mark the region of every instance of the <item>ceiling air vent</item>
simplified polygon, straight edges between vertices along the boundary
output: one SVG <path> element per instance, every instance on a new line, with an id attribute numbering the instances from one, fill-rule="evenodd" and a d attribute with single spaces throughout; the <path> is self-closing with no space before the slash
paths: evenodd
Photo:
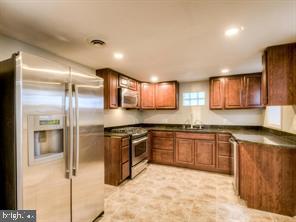
<path id="1" fill-rule="evenodd" d="M 90 44 L 93 45 L 98 46 L 102 46 L 106 44 L 104 41 L 98 39 L 94 39 L 90 41 Z"/>

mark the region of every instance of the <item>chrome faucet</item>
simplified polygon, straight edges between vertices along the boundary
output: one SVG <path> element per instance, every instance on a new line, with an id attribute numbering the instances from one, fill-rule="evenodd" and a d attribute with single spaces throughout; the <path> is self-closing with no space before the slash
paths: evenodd
<path id="1" fill-rule="evenodd" d="M 203 124 L 201 120 L 195 120 L 194 125 L 197 125 L 196 123 L 198 122 L 199 124 L 198 125 L 198 129 L 202 129 L 203 128 Z"/>
<path id="2" fill-rule="evenodd" d="M 189 124 L 191 125 L 188 119 L 184 122 L 183 129 L 185 129 L 188 123 Z"/>

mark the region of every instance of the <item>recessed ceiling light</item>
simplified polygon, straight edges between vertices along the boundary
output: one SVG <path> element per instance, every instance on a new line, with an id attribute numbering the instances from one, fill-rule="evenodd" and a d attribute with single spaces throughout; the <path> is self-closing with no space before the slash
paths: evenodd
<path id="1" fill-rule="evenodd" d="M 222 69 L 221 72 L 222 73 L 224 74 L 229 73 L 229 69 L 225 68 L 226 69 Z"/>
<path id="2" fill-rule="evenodd" d="M 116 51 L 113 55 L 114 58 L 119 60 L 123 59 L 124 56 L 123 53 L 117 52 Z"/>
<path id="3" fill-rule="evenodd" d="M 224 36 L 231 37 L 237 35 L 239 32 L 244 30 L 244 28 L 242 25 L 240 28 L 236 27 L 232 27 L 226 30 L 224 34 L 226 35 Z"/>
<path id="4" fill-rule="evenodd" d="M 157 82 L 158 81 L 158 77 L 156 76 L 152 76 L 150 79 L 151 82 Z"/>

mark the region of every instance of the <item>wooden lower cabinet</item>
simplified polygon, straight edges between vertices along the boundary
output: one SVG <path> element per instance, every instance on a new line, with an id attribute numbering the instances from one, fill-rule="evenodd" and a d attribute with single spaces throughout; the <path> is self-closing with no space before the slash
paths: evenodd
<path id="1" fill-rule="evenodd" d="M 239 143 L 239 177 L 240 197 L 246 201 L 248 207 L 280 214 L 291 216 L 296 216 L 296 149 L 284 147 L 263 144 L 249 143 L 245 142 L 243 143 Z"/>
<path id="2" fill-rule="evenodd" d="M 160 149 L 169 150 L 173 150 L 174 144 L 174 139 L 172 138 L 156 137 L 154 137 L 152 143 L 153 150 L 154 149 Z"/>
<path id="3" fill-rule="evenodd" d="M 204 168 L 215 168 L 215 141 L 197 140 L 195 140 L 195 165 Z"/>
<path id="4" fill-rule="evenodd" d="M 151 140 L 152 150 L 151 161 L 156 163 L 165 164 L 173 164 L 174 162 L 174 134 L 173 132 L 153 131 L 151 134 Z"/>
<path id="5" fill-rule="evenodd" d="M 121 137 L 105 136 L 104 139 L 104 153 L 105 177 L 105 183 L 108 184 L 116 186 L 118 185 L 130 176 L 129 143 L 129 137 Z"/>
<path id="6" fill-rule="evenodd" d="M 232 163 L 233 161 L 231 151 L 231 147 L 229 142 L 230 134 L 214 133 L 204 133 L 182 132 L 156 131 L 150 132 L 151 150 L 151 161 L 156 163 L 173 165 L 183 167 L 230 174 L 232 173 Z"/>
<path id="7" fill-rule="evenodd" d="M 129 162 L 126 162 L 122 164 L 121 167 L 121 179 L 122 181 L 126 179 L 128 176 L 129 178 L 130 172 L 130 166 Z"/>
<path id="8" fill-rule="evenodd" d="M 232 167 L 233 169 L 233 159 L 231 149 L 231 145 L 229 141 L 229 140 L 231 136 L 228 134 L 218 134 L 217 139 L 217 152 L 216 167 L 222 172 L 229 173 L 227 174 L 232 174 L 233 172 Z"/>
<path id="9" fill-rule="evenodd" d="M 227 173 L 231 174 L 232 172 L 231 168 L 233 163 L 233 158 L 232 158 L 225 156 L 218 156 L 217 159 L 217 168 L 221 170 L 226 172 Z"/>
<path id="10" fill-rule="evenodd" d="M 152 161 L 156 163 L 167 164 L 173 164 L 174 160 L 174 156 L 173 151 L 162 150 L 158 149 L 152 149 Z"/>
<path id="11" fill-rule="evenodd" d="M 175 160 L 176 164 L 177 163 L 188 165 L 194 165 L 194 140 L 190 139 L 186 139 L 178 138 L 176 140 Z"/>

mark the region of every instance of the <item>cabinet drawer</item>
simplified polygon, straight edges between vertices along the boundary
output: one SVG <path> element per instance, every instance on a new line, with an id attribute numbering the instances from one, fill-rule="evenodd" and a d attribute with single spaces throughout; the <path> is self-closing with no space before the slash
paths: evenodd
<path id="1" fill-rule="evenodd" d="M 129 138 L 127 137 L 125 138 L 123 138 L 122 141 L 122 147 L 127 146 L 129 146 Z"/>
<path id="2" fill-rule="evenodd" d="M 156 149 L 173 150 L 174 146 L 174 139 L 172 138 L 153 137 L 152 142 L 152 148 L 155 149 Z"/>
<path id="3" fill-rule="evenodd" d="M 124 146 L 126 147 L 122 147 L 121 156 L 121 162 L 124 163 L 129 160 L 129 146 Z"/>
<path id="4" fill-rule="evenodd" d="M 218 154 L 219 156 L 223 156 L 230 157 L 231 155 L 231 144 L 227 142 L 218 142 Z"/>
<path id="5" fill-rule="evenodd" d="M 176 138 L 194 139 L 207 140 L 215 140 L 215 134 L 205 133 L 191 133 L 183 132 L 179 132 L 177 133 L 176 134 Z"/>
<path id="6" fill-rule="evenodd" d="M 123 163 L 121 167 L 121 178 L 122 180 L 126 179 L 129 175 L 130 174 L 129 167 L 129 162 L 125 162 L 127 163 Z"/>
<path id="7" fill-rule="evenodd" d="M 229 140 L 231 136 L 230 134 L 218 134 L 218 141 L 230 142 L 229 141 Z"/>
<path id="8" fill-rule="evenodd" d="M 230 174 L 231 170 L 232 164 L 233 159 L 231 157 L 219 156 L 218 157 L 218 162 L 217 167 L 222 170 L 228 171 Z"/>
<path id="9" fill-rule="evenodd" d="M 152 151 L 152 160 L 155 162 L 167 164 L 172 164 L 173 162 L 173 151 L 158 150 L 154 149 Z"/>
<path id="10" fill-rule="evenodd" d="M 172 132 L 153 131 L 152 134 L 153 137 L 164 137 L 173 138 L 174 137 L 174 133 Z"/>

